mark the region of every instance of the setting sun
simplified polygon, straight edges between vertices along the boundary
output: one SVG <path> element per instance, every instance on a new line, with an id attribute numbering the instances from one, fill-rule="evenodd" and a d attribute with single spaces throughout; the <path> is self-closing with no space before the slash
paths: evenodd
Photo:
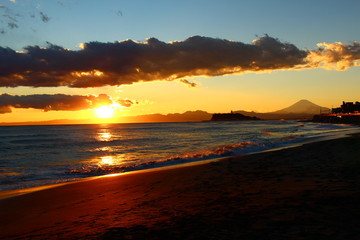
<path id="1" fill-rule="evenodd" d="M 95 112 L 98 118 L 109 118 L 113 117 L 114 113 L 114 108 L 110 107 L 112 106 L 106 105 L 95 109 Z"/>

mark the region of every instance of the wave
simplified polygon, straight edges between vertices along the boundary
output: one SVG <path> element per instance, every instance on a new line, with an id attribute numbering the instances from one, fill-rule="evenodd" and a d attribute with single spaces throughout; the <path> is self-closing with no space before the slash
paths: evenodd
<path id="1" fill-rule="evenodd" d="M 248 147 L 259 146 L 259 144 L 257 143 L 252 142 L 248 141 L 249 142 L 245 142 L 234 144 L 221 146 L 214 149 L 198 153 L 194 153 L 186 154 L 169 158 L 164 161 L 170 161 L 184 159 L 208 159 L 222 157 L 226 156 L 230 156 L 232 155 L 239 150 Z"/>
<path id="2" fill-rule="evenodd" d="M 280 138 L 274 141 L 258 143 L 250 141 L 226 145 L 216 147 L 208 150 L 191 153 L 180 154 L 160 159 L 138 162 L 134 161 L 124 161 L 120 164 L 109 165 L 105 164 L 94 164 L 84 165 L 77 168 L 73 168 L 66 172 L 68 174 L 82 174 L 97 175 L 114 173 L 118 173 L 137 170 L 172 165 L 205 160 L 241 155 L 272 149 L 290 144 L 302 137 L 299 135 L 289 135 Z"/>
<path id="3" fill-rule="evenodd" d="M 200 152 L 193 153 L 189 153 L 178 155 L 172 156 L 168 158 L 153 160 L 145 162 L 137 163 L 133 163 L 118 165 L 92 165 L 84 166 L 77 168 L 70 169 L 67 173 L 74 174 L 102 174 L 109 173 L 122 172 L 142 169 L 154 167 L 158 167 L 166 165 L 171 165 L 189 162 L 198 161 L 223 157 L 237 155 L 241 150 L 248 149 L 253 149 L 257 147 L 261 147 L 262 144 L 251 142 L 243 142 L 234 144 L 220 146 L 213 149 Z"/>
<path id="4" fill-rule="evenodd" d="M 216 123 L 210 122 L 188 123 L 160 123 L 108 125 L 35 126 L 4 128 L 0 128 L 0 173 L 6 174 L 0 175 L 0 187 L 18 188 L 30 184 L 41 185 L 46 184 L 50 181 L 65 181 L 72 179 L 158 167 L 246 154 L 290 146 L 315 139 L 357 131 L 354 127 L 313 123 L 301 123 L 293 121 L 261 121 L 248 123 L 242 122 L 226 122 Z M 19 172 L 20 175 L 6 173 Z M 12 182 L 2 182 L 4 180 Z"/>
<path id="5" fill-rule="evenodd" d="M 36 145 L 33 143 L 53 143 L 62 142 L 66 142 L 66 139 L 60 138 L 38 138 L 34 139 L 24 139 L 14 140 L 10 141 L 10 143 L 15 144 L 32 144 Z"/>

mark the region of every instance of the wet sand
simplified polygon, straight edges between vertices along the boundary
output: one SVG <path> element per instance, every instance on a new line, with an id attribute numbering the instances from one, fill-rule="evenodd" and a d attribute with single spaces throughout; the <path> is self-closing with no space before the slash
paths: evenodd
<path id="1" fill-rule="evenodd" d="M 199 165 L 184 166 L 168 169 L 158 169 L 79 182 L 15 197 L 0 200 L 0 239 L 258 239 L 360 239 L 360 135 L 350 137 L 308 144 L 304 146 L 276 151 L 231 158 Z"/>

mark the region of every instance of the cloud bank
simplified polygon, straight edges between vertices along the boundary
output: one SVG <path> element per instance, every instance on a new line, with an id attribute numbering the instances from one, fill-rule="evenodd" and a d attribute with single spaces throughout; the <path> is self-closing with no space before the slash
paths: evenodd
<path id="1" fill-rule="evenodd" d="M 123 107 L 129 107 L 136 103 L 132 101 L 127 99 L 112 100 L 109 96 L 105 94 L 101 94 L 97 96 L 91 95 L 86 96 L 78 95 L 52 94 L 54 95 L 46 94 L 22 95 L 16 95 L 2 94 L 0 97 L 0 114 L 8 113 L 12 112 L 11 108 L 27 108 L 40 109 L 44 111 L 74 111 L 90 109 L 96 108 L 103 105 L 117 104 Z"/>
<path id="2" fill-rule="evenodd" d="M 81 44 L 82 50 L 70 50 L 49 43 L 47 47 L 31 46 L 25 47 L 23 52 L 17 52 L 9 48 L 0 47 L 0 87 L 30 86 L 35 87 L 51 87 L 64 86 L 82 88 L 92 87 L 111 86 L 136 83 L 142 81 L 152 81 L 159 80 L 168 81 L 199 76 L 216 76 L 249 72 L 258 72 L 286 69 L 331 68 L 338 70 L 343 70 L 359 64 L 360 56 L 360 44 L 355 42 L 350 45 L 339 43 L 323 43 L 319 45 L 319 49 L 311 51 L 298 49 L 294 44 L 281 41 L 275 38 L 265 35 L 249 44 L 221 39 L 197 36 L 191 37 L 185 40 L 168 43 L 163 42 L 151 37 L 144 42 L 138 42 L 131 40 L 110 43 L 92 42 Z M 190 83 L 185 79 L 182 83 Z"/>

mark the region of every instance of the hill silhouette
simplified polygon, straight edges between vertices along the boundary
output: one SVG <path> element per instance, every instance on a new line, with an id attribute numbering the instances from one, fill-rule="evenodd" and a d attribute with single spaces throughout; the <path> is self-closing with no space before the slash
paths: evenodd
<path id="1" fill-rule="evenodd" d="M 326 112 L 326 113 L 330 111 L 330 109 L 328 108 L 317 105 L 307 100 L 303 99 L 290 106 L 280 110 L 272 112 L 263 113 L 251 112 L 239 110 L 234 112 L 238 113 L 242 113 L 241 114 L 253 117 L 257 117 L 263 119 L 271 120 L 282 119 L 312 119 L 313 116 L 317 114 Z"/>
<path id="2" fill-rule="evenodd" d="M 183 122 L 204 121 L 211 120 L 212 114 L 205 111 L 198 110 L 196 111 L 189 111 L 182 113 L 159 114 L 152 114 L 135 116 L 123 117 L 121 119 L 122 122 Z"/>
<path id="3" fill-rule="evenodd" d="M 234 111 L 234 113 L 239 113 L 247 117 L 254 117 L 262 119 L 272 120 L 283 119 L 312 119 L 314 115 L 319 114 L 321 110 L 321 112 L 327 112 L 330 110 L 328 108 L 322 107 L 311 102 L 303 99 L 290 106 L 280 110 L 274 112 L 262 113 L 243 111 Z M 202 121 L 206 121 L 212 118 L 213 114 L 209 113 L 205 111 L 198 110 L 196 111 L 189 111 L 182 113 L 160 114 L 153 114 L 136 116 L 128 117 L 123 117 L 121 122 L 183 122 Z"/>
<path id="4" fill-rule="evenodd" d="M 290 106 L 280 110 L 272 112 L 265 113 L 261 113 L 238 110 L 240 111 L 235 111 L 232 113 L 239 113 L 245 116 L 254 117 L 267 120 L 288 119 L 312 119 L 314 115 L 321 113 L 319 112 L 325 113 L 330 111 L 330 109 L 317 105 L 307 100 L 301 100 Z M 187 122 L 204 121 L 208 121 L 212 118 L 213 114 L 205 111 L 198 110 L 196 111 L 189 111 L 182 113 L 158 114 L 150 114 L 146 115 L 132 116 L 122 117 L 117 120 L 118 121 L 114 120 L 114 122 L 132 123 L 153 122 Z M 95 123 L 93 119 L 76 120 L 62 119 L 60 120 L 54 120 L 34 122 L 8 123 L 2 122 L 0 125 L 50 125 L 73 124 L 84 124 Z"/>

